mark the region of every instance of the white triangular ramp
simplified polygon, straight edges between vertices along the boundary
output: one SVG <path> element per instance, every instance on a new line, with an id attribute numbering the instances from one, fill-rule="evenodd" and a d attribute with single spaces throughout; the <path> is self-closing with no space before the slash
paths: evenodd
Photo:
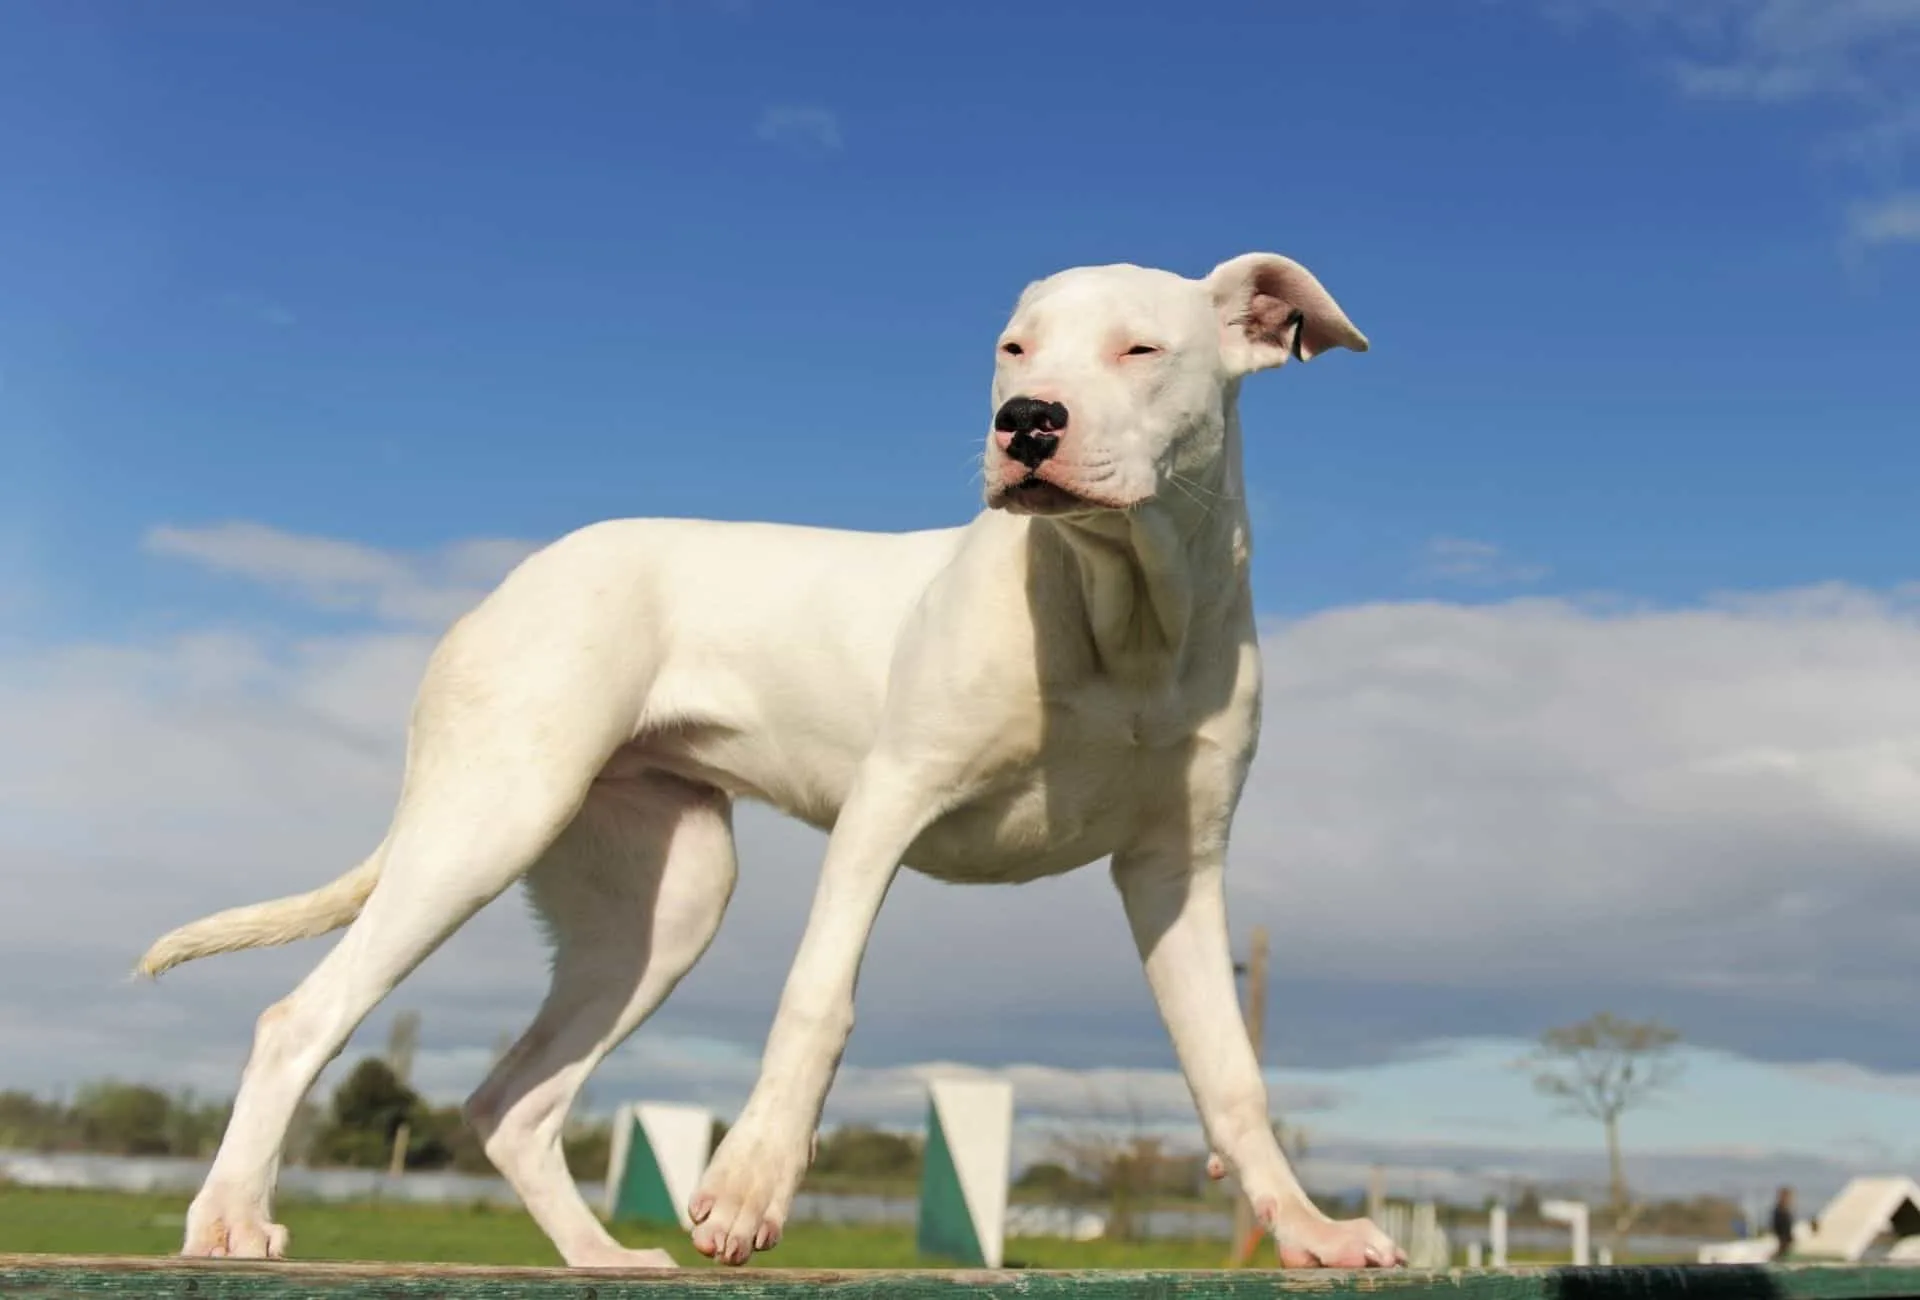
<path id="1" fill-rule="evenodd" d="M 678 1224 L 683 1230 L 692 1226 L 686 1209 L 710 1157 L 713 1115 L 704 1108 L 663 1103 L 639 1103 L 620 1106 L 614 1117 L 604 1208 L 608 1220 Z"/>
<path id="2" fill-rule="evenodd" d="M 1850 1180 L 1819 1214 L 1817 1231 L 1794 1244 L 1796 1254 L 1848 1261 L 1858 1261 L 1881 1232 L 1891 1227 L 1902 1239 L 1920 1233 L 1920 1185 L 1905 1177 L 1864 1177 Z"/>
<path id="3" fill-rule="evenodd" d="M 714 1115 L 707 1109 L 694 1106 L 644 1102 L 636 1108 L 638 1120 L 651 1146 L 682 1229 L 692 1228 L 687 1208 L 705 1171 L 711 1152 Z"/>
<path id="4" fill-rule="evenodd" d="M 932 1108 L 944 1134 L 959 1186 L 980 1245 L 984 1267 L 997 1268 L 1002 1264 L 1010 1168 L 1013 1092 L 1010 1082 L 998 1079 L 954 1079 L 933 1080 L 929 1085 Z"/>

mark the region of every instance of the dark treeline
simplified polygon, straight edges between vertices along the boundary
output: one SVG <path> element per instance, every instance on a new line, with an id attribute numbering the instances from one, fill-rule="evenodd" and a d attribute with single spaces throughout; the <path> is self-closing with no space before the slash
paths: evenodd
<path id="1" fill-rule="evenodd" d="M 401 1080 L 384 1058 L 372 1056 L 360 1060 L 324 1102 L 307 1101 L 290 1129 L 285 1163 L 317 1167 L 390 1168 L 397 1142 L 404 1141 L 404 1169 L 492 1174 L 493 1168 L 457 1106 L 433 1106 Z M 141 1156 L 211 1157 L 225 1127 L 231 1104 L 145 1085 L 108 1080 L 83 1086 L 69 1099 L 49 1099 L 18 1091 L 0 1091 L 0 1149 Z M 919 1176 L 920 1142 L 915 1138 L 854 1125 L 823 1135 L 813 1173 L 824 1181 L 876 1180 L 912 1184 Z M 606 1121 L 582 1121 L 572 1125 L 564 1141 L 569 1166 L 577 1178 L 594 1181 L 606 1176 L 612 1134 Z M 726 1125 L 715 1122 L 714 1142 L 724 1136 Z"/>
<path id="2" fill-rule="evenodd" d="M 397 1136 L 406 1126 L 404 1168 L 486 1174 L 495 1172 L 456 1106 L 432 1106 L 399 1079 L 383 1058 L 365 1057 L 323 1102 L 306 1102 L 290 1132 L 286 1163 L 319 1167 L 389 1168 Z M 107 1081 L 84 1086 L 69 1099 L 48 1099 L 17 1091 L 0 1091 L 0 1149 L 210 1158 L 227 1121 L 228 1104 L 138 1084 Z M 1160 1151 L 1158 1141 L 1135 1137 L 1057 1143 L 1051 1157 L 1026 1167 L 1014 1186 L 1015 1197 L 1103 1209 L 1113 1221 L 1109 1232 L 1124 1236 L 1135 1211 L 1157 1203 L 1218 1199 L 1220 1191 L 1206 1186 L 1200 1156 Z M 807 1183 L 817 1191 L 873 1191 L 910 1196 L 919 1178 L 923 1145 L 918 1137 L 853 1124 L 823 1134 Z M 1690 1235 L 1727 1236 L 1738 1208 L 1721 1196 L 1660 1201 L 1646 1207 L 1640 1230 Z M 611 1133 L 604 1120 L 574 1124 L 564 1140 L 568 1164 L 581 1180 L 600 1180 L 607 1172 Z M 1515 1226 L 1538 1225 L 1540 1189 L 1521 1185 L 1510 1195 Z M 1323 1209 L 1344 1214 L 1363 1212 L 1362 1195 L 1321 1192 Z M 1481 1222 L 1480 1207 L 1449 1207 L 1449 1225 Z M 716 1122 L 716 1144 L 726 1127 Z"/>
<path id="3" fill-rule="evenodd" d="M 360 1060 L 324 1103 L 305 1102 L 289 1133 L 285 1162 L 294 1166 L 388 1168 L 403 1125 L 405 1129 L 404 1167 L 410 1170 L 447 1170 L 483 1174 L 494 1172 L 475 1135 L 455 1106 L 432 1106 L 402 1081 L 382 1058 Z M 84 1085 L 69 1099 L 48 1099 L 17 1091 L 0 1091 L 0 1149 L 147 1156 L 211 1157 L 225 1126 L 231 1103 L 112 1080 Z M 566 1138 L 567 1158 L 577 1177 L 594 1180 L 604 1176 L 611 1142 L 606 1123 L 578 1125 Z"/>

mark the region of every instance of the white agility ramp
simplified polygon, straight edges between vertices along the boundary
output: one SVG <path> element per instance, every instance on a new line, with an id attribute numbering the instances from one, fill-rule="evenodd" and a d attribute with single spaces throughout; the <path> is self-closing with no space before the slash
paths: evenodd
<path id="1" fill-rule="evenodd" d="M 1893 1249 L 1903 1252 L 1897 1258 L 1911 1258 L 1920 1247 L 1906 1244 L 1920 1235 L 1920 1184 L 1907 1177 L 1863 1177 L 1850 1180 L 1817 1216 L 1818 1228 L 1795 1243 L 1795 1255 L 1851 1262 L 1861 1260 L 1880 1234 L 1890 1231 L 1899 1240 Z"/>
<path id="2" fill-rule="evenodd" d="M 997 1079 L 942 1079 L 929 1082 L 928 1125 L 919 1202 L 917 1245 L 921 1254 L 949 1259 L 967 1267 L 999 1268 L 1003 1261 L 1011 1155 L 1013 1092 L 1011 1082 Z"/>
<path id="3" fill-rule="evenodd" d="M 714 1115 L 701 1107 L 660 1103 L 634 1103 L 621 1106 L 614 1116 L 608 1172 L 605 1187 L 605 1214 L 610 1221 L 630 1221 L 691 1228 L 687 1207 L 706 1168 L 711 1151 Z"/>

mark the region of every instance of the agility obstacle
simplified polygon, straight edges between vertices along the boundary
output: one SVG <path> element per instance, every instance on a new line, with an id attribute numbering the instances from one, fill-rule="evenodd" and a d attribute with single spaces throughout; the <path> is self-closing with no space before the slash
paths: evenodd
<path id="1" fill-rule="evenodd" d="M 687 1208 L 710 1157 L 714 1116 L 710 1110 L 694 1106 L 644 1102 L 621 1105 L 613 1119 L 609 1166 L 606 1178 L 604 1212 L 609 1221 L 643 1223 L 685 1229 L 691 1227 Z"/>
<path id="2" fill-rule="evenodd" d="M 1408 1300 L 1920 1300 L 1920 1267 L 1884 1265 L 1708 1265 L 1528 1269 L 1441 1272 L 1221 1271 L 924 1271 L 700 1270 L 629 1273 L 513 1268 L 0 1255 L 0 1297 L 45 1300 L 85 1297 L 192 1297 L 196 1300 L 544 1300 L 809 1300 L 1233 1300 L 1296 1296 L 1333 1300 L 1369 1295 Z"/>
<path id="3" fill-rule="evenodd" d="M 1013 1115 L 1012 1084 L 999 1079 L 938 1079 L 930 1082 L 927 1130 L 918 1203 L 917 1250 L 922 1256 L 976 1268 L 998 1268 L 1002 1263 L 1006 1227 Z"/>

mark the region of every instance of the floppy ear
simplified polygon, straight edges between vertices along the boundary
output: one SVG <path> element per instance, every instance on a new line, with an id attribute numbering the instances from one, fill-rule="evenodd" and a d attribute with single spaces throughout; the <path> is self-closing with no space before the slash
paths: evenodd
<path id="1" fill-rule="evenodd" d="M 1295 261 L 1275 254 L 1249 253 L 1220 264 L 1204 281 L 1221 322 L 1223 359 L 1236 376 L 1282 365 L 1292 356 L 1303 361 L 1331 348 L 1342 347 L 1363 353 L 1370 345 L 1313 275 Z"/>

